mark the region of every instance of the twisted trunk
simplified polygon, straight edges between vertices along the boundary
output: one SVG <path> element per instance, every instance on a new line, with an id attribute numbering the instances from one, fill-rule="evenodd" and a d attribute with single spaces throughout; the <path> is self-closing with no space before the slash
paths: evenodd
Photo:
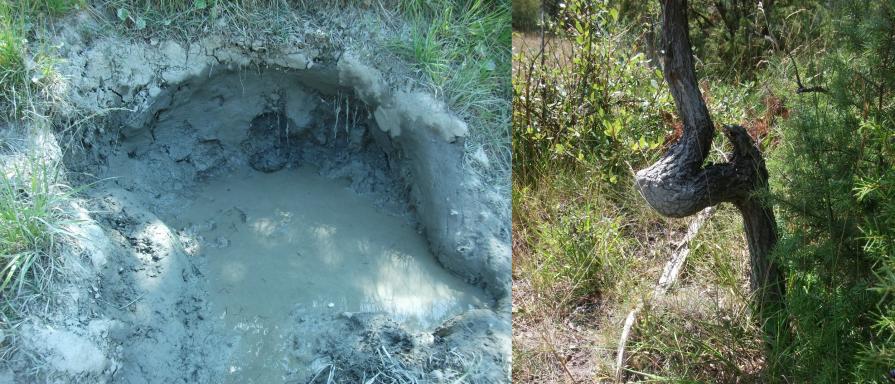
<path id="1" fill-rule="evenodd" d="M 651 207 L 665 216 L 684 217 L 692 215 L 707 207 L 724 202 L 733 203 L 742 214 L 751 258 L 751 284 L 761 316 L 767 320 L 767 309 L 777 309 L 782 300 L 784 283 L 779 267 L 768 257 L 777 240 L 777 230 L 772 208 L 756 197 L 756 192 L 768 191 L 767 170 L 759 149 L 742 126 L 724 126 L 723 132 L 734 148 L 727 163 L 703 165 L 714 135 L 714 126 L 697 83 L 688 31 L 687 0 L 663 0 L 663 71 L 683 124 L 683 135 L 659 161 L 635 174 L 636 186 Z"/>

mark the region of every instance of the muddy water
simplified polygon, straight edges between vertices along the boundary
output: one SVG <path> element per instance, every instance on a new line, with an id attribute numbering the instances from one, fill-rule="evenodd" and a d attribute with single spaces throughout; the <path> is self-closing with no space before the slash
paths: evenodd
<path id="1" fill-rule="evenodd" d="M 236 344 L 228 366 L 228 381 L 235 383 L 281 383 L 283 373 L 290 364 L 283 349 L 290 311 L 298 306 L 306 310 L 344 312 L 377 311 L 386 312 L 412 329 L 429 330 L 448 318 L 469 308 L 486 306 L 489 300 L 484 293 L 441 268 L 427 248 L 425 239 L 401 218 L 391 216 L 375 207 L 370 200 L 349 190 L 346 181 L 333 180 L 317 175 L 315 170 L 306 167 L 267 174 L 249 170 L 211 181 L 198 189 L 196 199 L 184 205 L 175 217 L 175 222 L 198 239 L 198 253 L 206 259 L 208 267 L 206 273 L 211 289 L 209 300 L 216 315 L 236 337 Z"/>

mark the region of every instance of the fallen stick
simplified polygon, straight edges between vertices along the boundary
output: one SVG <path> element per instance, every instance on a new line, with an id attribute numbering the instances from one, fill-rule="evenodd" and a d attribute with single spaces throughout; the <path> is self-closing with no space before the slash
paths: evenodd
<path id="1" fill-rule="evenodd" d="M 539 332 L 539 335 L 546 346 L 547 345 L 549 347 L 551 352 L 554 357 L 560 364 L 567 376 L 569 377 L 570 383 L 574 384 L 578 383 L 568 368 L 566 364 L 564 358 L 560 357 L 552 343 L 548 342 L 547 338 L 545 337 L 543 332 Z"/>
<path id="2" fill-rule="evenodd" d="M 675 249 L 670 260 L 666 264 L 650 299 L 657 297 L 663 296 L 676 281 L 690 251 L 689 244 L 698 232 L 707 219 L 715 212 L 716 208 L 713 206 L 705 209 L 698 213 L 695 219 L 689 224 L 687 232 L 683 238 L 675 245 Z M 644 309 L 646 302 L 642 298 L 635 307 L 628 314 L 625 320 L 620 338 L 617 352 L 615 377 L 617 382 L 621 382 L 624 363 L 626 344 L 638 315 Z"/>
<path id="3" fill-rule="evenodd" d="M 145 291 L 143 294 L 139 295 L 139 296 L 123 306 L 118 308 L 120 310 L 122 310 L 129 307 L 135 303 L 143 298 L 147 293 Z"/>

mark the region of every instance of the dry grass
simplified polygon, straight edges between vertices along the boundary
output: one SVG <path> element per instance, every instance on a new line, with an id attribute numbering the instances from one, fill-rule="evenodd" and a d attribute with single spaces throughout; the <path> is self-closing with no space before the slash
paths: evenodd
<path id="1" fill-rule="evenodd" d="M 615 355 L 626 314 L 643 299 L 648 299 L 676 245 L 684 236 L 690 219 L 670 219 L 657 216 L 633 188 L 631 171 L 664 151 L 661 145 L 645 147 L 623 146 L 613 153 L 617 158 L 579 156 L 577 160 L 532 166 L 524 173 L 527 177 L 514 180 L 513 203 L 514 382 L 583 383 L 615 381 Z M 635 324 L 624 363 L 624 380 L 635 382 L 678 382 L 760 378 L 766 366 L 759 331 L 750 318 L 748 288 L 748 256 L 738 213 L 733 207 L 723 206 L 690 243 L 691 251 L 680 278 L 663 299 L 650 300 Z M 581 58 L 581 48 L 573 39 L 535 33 L 513 33 L 514 81 L 517 99 L 527 98 L 526 90 L 532 89 L 532 98 L 545 87 L 573 93 L 562 79 L 577 68 L 574 61 Z M 711 108 L 723 121 L 740 119 L 743 95 L 727 88 L 718 90 Z M 636 132 L 637 124 L 652 125 L 663 116 L 644 116 L 642 111 L 624 126 L 625 134 Z M 582 147 L 593 148 L 603 143 L 586 135 L 600 136 L 601 127 L 582 127 Z M 668 114 L 667 133 L 673 132 L 673 105 L 659 103 L 658 112 Z M 557 133 L 532 123 L 527 129 L 541 130 L 548 139 L 573 133 L 570 129 Z M 634 83 L 617 91 L 632 96 L 652 89 Z M 611 120 L 626 107 L 610 107 L 599 114 L 605 120 Z M 628 50 L 623 36 L 607 43 L 606 49 Z M 650 71 L 618 71 L 618 76 L 642 76 Z M 598 71 L 617 70 L 618 62 L 612 60 Z M 624 169 L 615 168 L 607 163 L 622 157 Z M 624 83 L 624 78 L 590 79 Z M 612 106 L 625 105 L 623 101 L 609 98 Z M 721 157 L 720 140 L 713 155 Z M 563 96 L 549 102 L 565 103 Z M 564 107 L 550 104 L 547 110 Z"/>
<path id="2" fill-rule="evenodd" d="M 513 199 L 513 300 L 514 382 L 609 382 L 614 380 L 614 358 L 625 315 L 652 290 L 675 245 L 685 234 L 689 219 L 667 219 L 656 215 L 645 204 L 627 178 L 612 184 L 591 175 L 586 165 L 577 169 L 557 169 L 532 184 L 515 183 Z M 680 279 L 666 298 L 648 307 L 635 326 L 624 369 L 626 380 L 675 382 L 696 378 L 707 380 L 722 377 L 760 377 L 764 365 L 759 332 L 749 315 L 747 253 L 738 212 L 732 207 L 724 205 L 691 242 L 691 253 Z"/>

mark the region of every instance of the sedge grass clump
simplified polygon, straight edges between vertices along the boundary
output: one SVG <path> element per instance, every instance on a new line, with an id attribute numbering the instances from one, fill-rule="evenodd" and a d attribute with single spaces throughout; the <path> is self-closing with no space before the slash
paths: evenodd
<path id="1" fill-rule="evenodd" d="M 3 157 L 0 168 L 0 360 L 5 359 L 13 351 L 11 342 L 16 324 L 28 313 L 32 313 L 34 299 L 46 298 L 54 278 L 54 274 L 60 267 L 58 258 L 60 249 L 69 234 L 66 228 L 76 223 L 69 218 L 65 208 L 76 191 L 63 183 L 61 166 L 55 161 L 47 159 L 36 153 L 12 153 Z"/>
<path id="2" fill-rule="evenodd" d="M 492 3 L 480 0 L 453 1 L 449 0 L 431 1 L 406 0 L 398 3 L 398 7 L 409 24 L 409 39 L 394 40 L 391 46 L 400 54 L 411 59 L 419 69 L 427 75 L 434 85 L 440 88 L 459 78 L 474 77 L 467 85 L 489 90 L 508 85 L 498 66 L 509 68 L 510 16 L 509 2 L 504 1 Z"/>
<path id="3" fill-rule="evenodd" d="M 539 276 L 540 283 L 551 286 L 564 287 L 560 293 L 560 302 L 566 302 L 602 294 L 614 279 L 614 269 L 619 262 L 618 258 L 624 253 L 624 244 L 619 233 L 620 222 L 614 217 L 601 217 L 599 208 L 586 204 L 574 210 L 554 212 L 553 220 L 543 223 L 537 230 L 540 245 Z"/>
<path id="4" fill-rule="evenodd" d="M 408 60 L 421 75 L 422 83 L 430 86 L 437 95 L 443 98 L 450 108 L 470 123 L 470 138 L 468 152 L 481 148 L 491 156 L 493 174 L 503 183 L 509 179 L 511 148 L 507 145 L 510 135 L 510 78 L 511 6 L 509 0 L 492 2 L 480 0 L 440 0 L 436 1 L 400 0 L 395 5 L 407 25 L 404 32 L 387 42 L 387 46 L 399 56 Z"/>
<path id="5" fill-rule="evenodd" d="M 570 175 L 557 175 L 553 178 L 545 179 L 544 187 L 537 189 L 528 187 L 513 189 L 514 227 L 518 253 L 514 252 L 514 274 L 530 280 L 533 289 L 545 299 L 548 307 L 558 308 L 583 301 L 600 302 L 609 298 L 623 299 L 623 291 L 629 288 L 624 285 L 636 259 L 630 256 L 635 246 L 624 234 L 627 221 L 615 204 L 606 198 L 608 187 L 600 180 L 589 182 Z"/>
<path id="6" fill-rule="evenodd" d="M 20 102 L 22 90 L 27 86 L 27 74 L 25 64 L 25 37 L 23 20 L 17 18 L 11 6 L 5 3 L 0 5 L 0 107 L 7 116 L 13 116 L 17 115 L 15 106 Z"/>
<path id="7" fill-rule="evenodd" d="M 74 190 L 61 183 L 61 170 L 57 163 L 31 156 L 21 162 L 11 164 L 8 170 L 0 174 L 0 293 L 8 302 L 25 289 L 40 291 L 44 288 L 55 267 L 58 245 L 65 232 L 63 228 L 66 218 L 64 207 Z"/>
<path id="8" fill-rule="evenodd" d="M 683 282 L 715 287 L 726 295 L 726 300 L 733 301 L 742 304 L 748 303 L 749 292 L 747 288 L 746 273 L 748 269 L 747 258 L 748 249 L 742 240 L 742 219 L 734 207 L 722 204 L 711 219 L 706 222 L 697 235 L 690 243 L 690 254 L 684 269 Z"/>

